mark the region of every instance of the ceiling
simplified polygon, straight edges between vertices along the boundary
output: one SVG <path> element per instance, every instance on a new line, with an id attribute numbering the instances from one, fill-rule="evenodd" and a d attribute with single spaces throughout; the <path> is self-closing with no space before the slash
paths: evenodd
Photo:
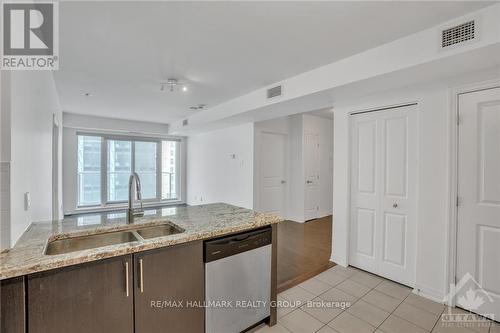
<path id="1" fill-rule="evenodd" d="M 60 68 L 54 75 L 62 106 L 65 112 L 125 119 L 167 123 L 186 117 L 196 112 L 210 112 L 210 107 L 270 84 L 399 38 L 491 4 L 487 2 L 425 2 L 166 2 L 71 2 L 60 2 Z M 160 81 L 171 77 L 177 78 L 188 86 L 188 92 L 160 92 Z M 192 111 L 188 108 L 201 103 L 208 105 L 208 111 Z"/>

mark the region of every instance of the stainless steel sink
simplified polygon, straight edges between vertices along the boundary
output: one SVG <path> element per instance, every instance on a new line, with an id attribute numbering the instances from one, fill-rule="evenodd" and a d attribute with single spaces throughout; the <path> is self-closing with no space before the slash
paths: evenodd
<path id="1" fill-rule="evenodd" d="M 50 255 L 62 254 L 72 252 L 95 248 L 124 243 L 131 242 L 139 240 L 133 232 L 129 231 L 119 231 L 115 232 L 111 232 L 78 237 L 74 237 L 56 240 L 48 243 L 45 254 Z"/>
<path id="2" fill-rule="evenodd" d="M 45 252 L 46 255 L 55 255 L 96 248 L 148 239 L 167 236 L 184 232 L 184 230 L 172 224 L 159 224 L 161 225 L 146 226 L 128 230 L 118 231 L 82 236 L 72 237 L 50 241 L 47 245 Z"/>
<path id="3" fill-rule="evenodd" d="M 137 232 L 142 238 L 147 239 L 166 236 L 181 233 L 183 232 L 183 230 L 176 226 L 168 224 L 162 224 L 164 225 L 153 226 L 137 229 Z"/>

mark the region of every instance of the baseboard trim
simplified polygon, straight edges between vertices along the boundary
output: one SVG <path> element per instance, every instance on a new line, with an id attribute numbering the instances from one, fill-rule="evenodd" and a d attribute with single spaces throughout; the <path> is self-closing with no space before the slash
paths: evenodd
<path id="1" fill-rule="evenodd" d="M 422 297 L 429 299 L 438 303 L 444 304 L 445 302 L 444 300 L 445 296 L 443 292 L 430 288 L 419 285 L 416 284 L 414 290 L 413 288 L 413 293 Z"/>
<path id="2" fill-rule="evenodd" d="M 343 267 L 347 267 L 348 265 L 347 261 L 343 258 L 341 258 L 333 254 L 332 253 L 330 260 L 331 261 L 338 265 L 342 266 Z"/>

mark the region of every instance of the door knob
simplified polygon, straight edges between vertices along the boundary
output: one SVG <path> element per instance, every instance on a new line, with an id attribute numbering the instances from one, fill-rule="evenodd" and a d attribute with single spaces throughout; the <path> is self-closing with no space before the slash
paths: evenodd
<path id="1" fill-rule="evenodd" d="M 398 206 L 399 205 L 395 202 L 395 204 L 394 202 L 392 206 L 394 207 L 392 208 L 397 208 Z"/>
<path id="2" fill-rule="evenodd" d="M 314 182 L 310 180 L 308 180 L 307 179 L 306 184 L 311 184 Z"/>
<path id="3" fill-rule="evenodd" d="M 281 180 L 281 184 L 285 184 L 287 182 L 285 180 Z"/>

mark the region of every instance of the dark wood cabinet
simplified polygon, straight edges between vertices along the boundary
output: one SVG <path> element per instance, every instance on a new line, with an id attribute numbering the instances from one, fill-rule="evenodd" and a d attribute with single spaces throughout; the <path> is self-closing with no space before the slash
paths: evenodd
<path id="1" fill-rule="evenodd" d="M 205 324 L 205 267 L 203 259 L 203 241 L 196 241 L 133 254 L 76 265 L 33 274 L 27 276 L 1 281 L 1 332 L 18 333 L 68 333 L 156 333 L 164 332 L 187 333 L 203 333 Z M 273 229 L 273 261 L 271 299 L 276 301 L 276 229 Z M 276 322 L 276 309 L 272 308 L 268 323 L 273 326 Z"/>
<path id="2" fill-rule="evenodd" d="M 30 333 L 65 333 L 69 332 L 76 333 L 114 333 L 134 333 L 133 283 L 132 255 L 128 255 L 64 268 L 30 275 L 27 279 L 28 303 L 28 328 Z"/>
<path id="3" fill-rule="evenodd" d="M 0 288 L 0 332 L 19 333 L 25 333 L 25 291 L 24 276 L 10 279 L 1 281 Z"/>
<path id="4" fill-rule="evenodd" d="M 204 332 L 204 270 L 202 241 L 198 241 L 104 260 L 34 274 L 27 276 L 27 297 L 28 328 L 30 333 L 65 333 L 69 332 L 76 333 L 118 333 L 195 332 Z M 24 285 L 21 277 L 22 294 L 24 299 Z M 8 294 L 16 294 L 10 287 Z M 10 307 L 4 311 L 13 312 Z M 20 311 L 18 316 L 23 316 L 24 312 Z M 8 332 L 18 332 L 13 330 L 4 330 Z M 19 306 L 24 310 L 24 303 Z"/>
<path id="5" fill-rule="evenodd" d="M 202 306 L 204 299 L 204 279 L 203 247 L 201 240 L 156 250 L 134 254 L 135 333 L 175 332 L 180 333 L 204 333 L 204 310 Z"/>

